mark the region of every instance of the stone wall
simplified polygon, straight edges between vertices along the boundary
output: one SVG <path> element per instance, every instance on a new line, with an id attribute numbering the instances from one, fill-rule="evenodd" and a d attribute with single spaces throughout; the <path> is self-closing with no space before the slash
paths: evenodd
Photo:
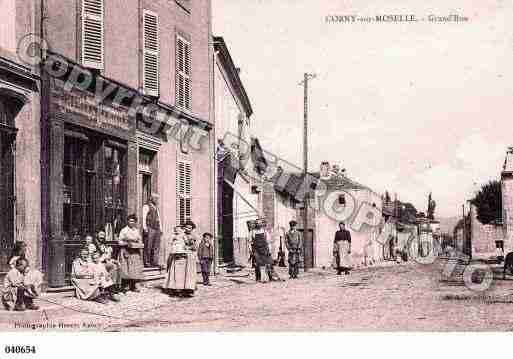
<path id="1" fill-rule="evenodd" d="M 477 218 L 477 208 L 472 204 L 470 209 L 471 223 L 471 238 L 472 258 L 487 258 L 496 255 L 496 246 L 495 241 L 504 240 L 504 237 L 502 225 L 496 225 L 492 224 L 482 225 Z"/>

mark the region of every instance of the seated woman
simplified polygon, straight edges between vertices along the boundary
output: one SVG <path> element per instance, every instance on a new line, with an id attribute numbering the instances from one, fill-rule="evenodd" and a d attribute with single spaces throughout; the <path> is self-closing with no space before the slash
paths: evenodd
<path id="1" fill-rule="evenodd" d="M 112 258 L 113 254 L 113 248 L 106 244 L 106 233 L 103 231 L 99 231 L 97 235 L 96 239 L 94 243 L 96 247 L 97 251 L 100 255 L 100 262 L 103 263 L 114 284 L 113 287 L 113 292 L 119 292 L 121 289 L 121 277 L 120 264 L 117 260 Z"/>
<path id="2" fill-rule="evenodd" d="M 27 259 L 22 258 L 18 258 L 15 263 L 15 267 L 10 270 L 4 279 L 4 288 L 1 294 L 2 303 L 6 310 L 24 311 L 25 309 L 36 310 L 40 308 L 33 303 L 33 300 L 39 296 L 42 277 L 39 272 L 30 270 Z"/>
<path id="3" fill-rule="evenodd" d="M 75 294 L 78 299 L 85 300 L 93 300 L 106 305 L 106 301 L 102 296 L 100 285 L 99 281 L 95 277 L 95 267 L 89 261 L 89 251 L 84 248 L 80 252 L 80 257 L 74 260 L 72 265 L 71 282 L 75 290 Z"/>

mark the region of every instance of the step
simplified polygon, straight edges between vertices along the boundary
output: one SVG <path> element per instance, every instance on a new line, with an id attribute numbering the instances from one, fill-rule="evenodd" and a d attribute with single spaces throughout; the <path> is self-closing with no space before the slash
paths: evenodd
<path id="1" fill-rule="evenodd" d="M 150 283 L 154 281 L 161 280 L 165 278 L 166 271 L 165 269 L 161 269 L 157 267 L 147 267 L 143 269 L 144 279 L 140 282 L 145 283 Z M 59 294 L 71 292 L 74 290 L 74 287 L 70 285 L 59 287 L 48 287 L 45 282 L 43 285 L 43 292 L 50 294 Z"/>

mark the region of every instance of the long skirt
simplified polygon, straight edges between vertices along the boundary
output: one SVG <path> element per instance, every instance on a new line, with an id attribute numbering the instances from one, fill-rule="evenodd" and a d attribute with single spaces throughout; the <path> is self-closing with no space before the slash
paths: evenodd
<path id="1" fill-rule="evenodd" d="M 98 282 L 92 278 L 71 278 L 71 283 L 75 289 L 75 293 L 77 298 L 83 300 L 92 300 L 98 297 L 100 293 L 100 288 Z"/>
<path id="2" fill-rule="evenodd" d="M 127 280 L 143 280 L 143 269 L 144 267 L 141 249 L 134 249 L 125 247 L 120 249 L 119 258 L 121 278 Z"/>
<path id="3" fill-rule="evenodd" d="M 351 256 L 348 252 L 350 247 L 349 241 L 339 241 L 334 243 L 334 252 L 335 266 L 338 270 L 338 268 L 348 269 L 352 267 L 352 263 Z"/>
<path id="4" fill-rule="evenodd" d="M 196 290 L 197 286 L 196 260 L 196 256 L 192 253 L 180 255 L 172 254 L 169 267 L 163 286 L 164 289 L 177 290 Z"/>

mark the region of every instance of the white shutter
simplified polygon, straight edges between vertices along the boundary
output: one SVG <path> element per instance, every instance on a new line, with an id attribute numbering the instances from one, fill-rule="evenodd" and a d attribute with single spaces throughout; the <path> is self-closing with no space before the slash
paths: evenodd
<path id="1" fill-rule="evenodd" d="M 144 93 L 151 96 L 159 96 L 159 20 L 157 14 L 148 10 L 144 10 L 143 19 L 143 83 Z"/>
<path id="2" fill-rule="evenodd" d="M 177 179 L 176 183 L 177 195 L 177 223 L 183 224 L 184 223 L 192 218 L 192 163 L 187 161 L 178 161 L 177 168 Z"/>
<path id="3" fill-rule="evenodd" d="M 82 0 L 82 63 L 84 67 L 99 69 L 103 69 L 104 61 L 104 5 L 103 0 Z"/>
<path id="4" fill-rule="evenodd" d="M 191 101 L 191 46 L 189 42 L 180 36 L 177 36 L 176 49 L 176 102 L 177 106 L 190 110 L 192 106 Z"/>

